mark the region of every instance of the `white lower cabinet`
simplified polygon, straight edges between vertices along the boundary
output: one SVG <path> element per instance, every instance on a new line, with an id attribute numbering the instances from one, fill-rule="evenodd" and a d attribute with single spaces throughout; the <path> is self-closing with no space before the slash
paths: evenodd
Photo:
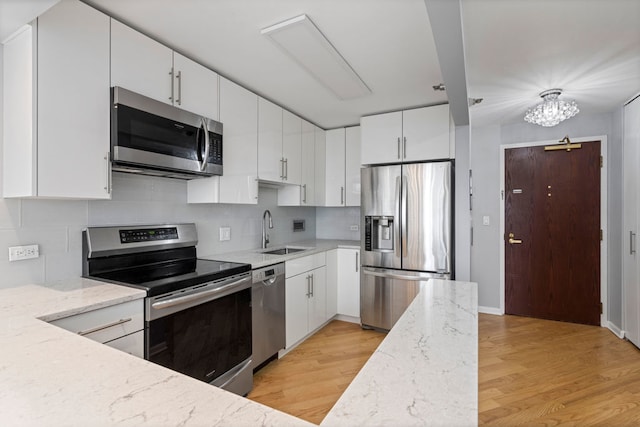
<path id="1" fill-rule="evenodd" d="M 55 320 L 49 323 L 69 331 L 128 353 L 141 358 L 144 356 L 144 338 L 143 334 L 144 324 L 144 312 L 143 299 L 139 299 L 67 317 Z"/>
<path id="2" fill-rule="evenodd" d="M 330 318 L 336 315 L 347 316 L 356 320 L 360 318 L 360 253 L 359 249 L 338 248 L 327 252 L 327 315 Z"/>
<path id="3" fill-rule="evenodd" d="M 327 297 L 326 282 L 325 252 L 287 261 L 285 265 L 286 274 L 285 297 L 286 329 L 286 348 L 290 348 L 296 344 L 327 321 L 326 302 Z"/>

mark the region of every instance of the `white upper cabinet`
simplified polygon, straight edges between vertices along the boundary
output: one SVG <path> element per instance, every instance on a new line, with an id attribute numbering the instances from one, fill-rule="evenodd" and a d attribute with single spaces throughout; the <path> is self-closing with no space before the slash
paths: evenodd
<path id="1" fill-rule="evenodd" d="M 219 120 L 218 104 L 219 100 L 218 85 L 218 74 L 182 55 L 174 51 L 173 57 L 174 93 L 174 105 L 189 111 L 215 120 Z"/>
<path id="2" fill-rule="evenodd" d="M 139 32 L 113 19 L 111 23 L 111 86 L 119 86 L 154 99 L 215 120 L 219 120 L 218 105 L 218 74 L 212 71 Z"/>
<path id="3" fill-rule="evenodd" d="M 285 172 L 285 163 L 282 154 L 282 136 L 283 138 L 282 108 L 260 97 L 258 99 L 258 175 L 260 180 L 275 181 L 280 182 L 284 180 Z"/>
<path id="4" fill-rule="evenodd" d="M 257 157 L 258 96 L 242 87 L 220 76 L 220 120 L 223 124 L 223 138 L 224 172 L 223 176 L 204 179 L 196 179 L 188 182 L 188 203 L 211 203 L 258 204 Z"/>
<path id="5" fill-rule="evenodd" d="M 449 106 L 446 104 L 431 107 L 427 107 L 403 111 L 403 161 L 417 161 L 435 159 L 450 159 L 450 145 Z"/>
<path id="6" fill-rule="evenodd" d="M 453 130 L 449 110 L 449 106 L 445 104 L 436 106 L 420 108 L 365 117 L 361 119 L 362 134 L 361 157 L 361 164 L 373 164 L 407 162 L 454 158 L 454 145 Z"/>
<path id="7" fill-rule="evenodd" d="M 360 159 L 361 130 L 360 126 L 346 127 L 345 144 L 345 201 L 346 206 L 360 206 L 360 170 L 361 166 Z"/>
<path id="8" fill-rule="evenodd" d="M 284 181 L 289 184 L 301 185 L 301 146 L 302 124 L 301 118 L 286 110 L 283 110 L 283 133 L 282 156 L 285 162 L 285 177 Z"/>
<path id="9" fill-rule="evenodd" d="M 402 132 L 402 111 L 388 113 L 363 117 L 361 119 L 361 134 L 363 143 L 361 147 L 361 164 L 371 164 L 395 162 L 400 162 L 402 158 L 401 148 Z"/>
<path id="10" fill-rule="evenodd" d="M 326 197 L 326 131 L 316 127 L 314 132 L 315 152 L 315 196 L 315 206 L 324 206 Z"/>
<path id="11" fill-rule="evenodd" d="M 109 17 L 79 1 L 64 1 L 57 4 L 5 43 L 3 65 L 4 109 L 3 180 L 5 197 L 32 197 L 98 199 L 110 199 L 110 172 L 108 155 L 110 147 L 109 74 Z"/>
<path id="12" fill-rule="evenodd" d="M 119 86 L 140 94 L 169 104 L 173 104 L 173 53 L 171 49 L 163 45 L 141 33 L 111 18 L 111 86 Z"/>
<path id="13" fill-rule="evenodd" d="M 340 128 L 326 131 L 326 161 L 325 202 L 324 206 L 345 206 L 345 128 Z"/>
<path id="14" fill-rule="evenodd" d="M 301 153 L 301 206 L 315 206 L 315 164 L 316 160 L 315 153 L 315 139 L 316 127 L 307 121 L 302 120 Z"/>
<path id="15" fill-rule="evenodd" d="M 264 99 L 259 97 L 258 108 L 258 175 L 260 180 L 279 182 L 297 185 L 301 185 L 301 141 L 302 121 L 299 117 Z M 300 189 L 294 189 L 297 201 L 299 199 Z"/>

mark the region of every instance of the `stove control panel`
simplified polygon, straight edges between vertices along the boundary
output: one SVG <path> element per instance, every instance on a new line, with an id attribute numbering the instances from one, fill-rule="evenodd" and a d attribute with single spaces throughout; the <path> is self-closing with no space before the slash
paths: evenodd
<path id="1" fill-rule="evenodd" d="M 168 227 L 166 228 L 131 229 L 123 230 L 119 230 L 120 241 L 122 244 L 152 241 L 161 241 L 178 239 L 178 232 L 176 227 Z"/>

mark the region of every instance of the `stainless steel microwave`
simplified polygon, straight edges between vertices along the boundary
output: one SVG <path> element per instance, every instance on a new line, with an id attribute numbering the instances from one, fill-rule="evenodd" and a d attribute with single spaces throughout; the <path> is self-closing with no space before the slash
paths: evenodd
<path id="1" fill-rule="evenodd" d="M 189 112 L 130 91 L 120 87 L 111 87 L 111 152 L 112 170 L 117 171 L 185 179 L 222 175 L 223 171 L 223 152 L 222 123 Z"/>

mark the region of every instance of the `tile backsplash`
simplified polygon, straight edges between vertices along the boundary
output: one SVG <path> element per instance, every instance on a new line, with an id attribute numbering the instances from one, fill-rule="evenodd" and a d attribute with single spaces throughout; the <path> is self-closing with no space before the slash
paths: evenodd
<path id="1" fill-rule="evenodd" d="M 261 243 L 261 223 L 264 210 L 269 209 L 273 217 L 274 228 L 268 230 L 272 246 L 302 240 L 317 238 L 346 239 L 359 240 L 359 232 L 350 231 L 350 226 L 359 223 L 359 208 L 277 207 L 277 190 L 270 188 L 260 188 L 258 205 L 201 204 L 191 205 L 186 203 L 187 187 L 186 181 L 117 173 L 113 173 L 113 200 L 71 201 L 20 199 L 0 199 L 0 247 L 6 254 L 0 257 L 0 288 L 32 283 L 50 283 L 81 275 L 81 232 L 84 227 L 129 224 L 136 225 L 190 222 L 196 223 L 199 236 L 198 253 L 202 255 L 258 248 Z M 27 244 L 39 244 L 41 256 L 36 259 L 8 263 L 7 247 Z M 219 227 L 231 227 L 230 241 L 219 241 Z M 305 231 L 293 232 L 293 220 L 305 220 Z"/>

